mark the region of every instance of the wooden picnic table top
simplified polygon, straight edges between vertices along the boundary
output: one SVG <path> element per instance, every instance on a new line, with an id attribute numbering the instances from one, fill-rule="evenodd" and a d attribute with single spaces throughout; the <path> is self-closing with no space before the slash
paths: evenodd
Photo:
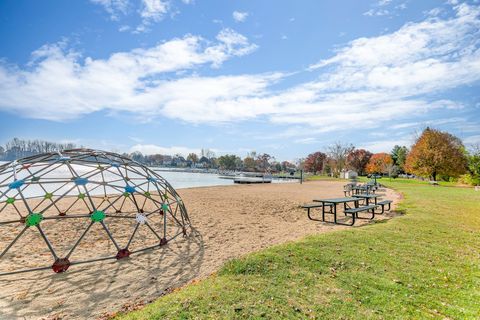
<path id="1" fill-rule="evenodd" d="M 315 202 L 332 203 L 334 203 L 335 204 L 348 202 L 359 201 L 359 198 L 353 197 L 342 197 L 344 198 L 339 198 L 321 199 L 316 199 L 312 200 Z"/>

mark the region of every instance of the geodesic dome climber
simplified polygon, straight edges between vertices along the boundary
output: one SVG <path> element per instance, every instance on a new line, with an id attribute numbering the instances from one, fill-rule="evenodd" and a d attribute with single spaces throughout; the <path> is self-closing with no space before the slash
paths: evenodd
<path id="1" fill-rule="evenodd" d="M 180 235 L 186 236 L 191 224 L 186 209 L 180 197 L 174 188 L 156 172 L 141 164 L 119 154 L 87 149 L 75 149 L 54 153 L 45 153 L 21 159 L 0 166 L 0 274 L 4 275 L 51 268 L 57 273 L 64 272 L 72 265 L 110 259 L 123 259 L 135 253 L 163 246 Z"/>

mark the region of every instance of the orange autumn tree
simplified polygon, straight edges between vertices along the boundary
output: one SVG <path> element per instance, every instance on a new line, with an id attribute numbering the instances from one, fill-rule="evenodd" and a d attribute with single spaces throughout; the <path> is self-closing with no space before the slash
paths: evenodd
<path id="1" fill-rule="evenodd" d="M 366 169 L 367 173 L 388 173 L 390 168 L 393 166 L 393 160 L 389 154 L 385 153 L 376 153 L 378 154 L 373 154 L 370 159 L 366 166 Z"/>
<path id="2" fill-rule="evenodd" d="M 428 177 L 436 182 L 437 175 L 444 175 L 452 177 L 457 177 L 466 171 L 467 161 L 464 151 L 464 147 L 460 139 L 447 132 L 443 132 L 435 129 L 431 129 L 427 127 L 416 141 L 411 150 L 406 160 L 405 167 L 406 171 L 414 174 L 420 176 Z"/>

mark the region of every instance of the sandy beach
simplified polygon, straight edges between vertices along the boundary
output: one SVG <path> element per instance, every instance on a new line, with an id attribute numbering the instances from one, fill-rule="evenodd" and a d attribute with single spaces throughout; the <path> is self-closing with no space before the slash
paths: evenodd
<path id="1" fill-rule="evenodd" d="M 187 238 L 179 237 L 162 248 L 135 255 L 120 261 L 107 261 L 73 266 L 64 274 L 55 274 L 50 270 L 0 277 L 0 319 L 91 319 L 106 318 L 121 310 L 127 310 L 140 306 L 192 281 L 203 278 L 217 271 L 227 260 L 277 244 L 301 238 L 308 235 L 341 230 L 349 227 L 310 221 L 301 205 L 315 198 L 341 197 L 344 182 L 317 181 L 297 184 L 243 185 L 182 189 L 178 190 L 186 206 L 194 228 Z M 397 203 L 401 196 L 387 189 L 385 197 Z M 369 221 L 360 219 L 354 227 L 360 227 Z M 376 219 L 387 219 L 395 214 L 376 216 Z"/>

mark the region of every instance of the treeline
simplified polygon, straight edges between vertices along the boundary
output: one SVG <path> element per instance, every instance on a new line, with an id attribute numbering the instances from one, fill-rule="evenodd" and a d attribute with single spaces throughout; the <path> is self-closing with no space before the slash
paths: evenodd
<path id="1" fill-rule="evenodd" d="M 209 169 L 217 169 L 235 171 L 243 171 L 278 172 L 282 171 L 293 172 L 297 170 L 297 166 L 287 161 L 277 162 L 273 156 L 265 153 L 258 154 L 254 151 L 248 153 L 246 157 L 242 158 L 234 154 L 229 154 L 218 156 L 213 152 L 208 149 L 202 149 L 200 154 L 192 153 L 188 154 L 186 158 L 178 154 L 172 156 L 159 154 L 149 155 L 144 155 L 138 151 L 128 155 L 134 160 L 141 163 L 152 166 L 181 167 Z"/>
<path id="2" fill-rule="evenodd" d="M 255 171 L 264 172 L 288 172 L 292 173 L 298 169 L 298 165 L 286 161 L 278 162 L 274 157 L 266 153 L 257 154 L 254 150 L 253 152 L 248 153 L 246 157 L 242 159 L 236 155 L 229 154 L 218 157 L 215 161 L 216 167 L 220 169 L 231 170 L 255 172 Z"/>
<path id="3" fill-rule="evenodd" d="M 458 180 L 464 183 L 474 185 L 480 185 L 480 146 L 467 150 L 460 139 L 447 132 L 426 128 L 411 147 L 396 145 L 390 153 L 373 153 L 364 149 L 357 149 L 351 144 L 335 143 L 327 147 L 325 152 L 319 151 L 309 154 L 305 159 L 301 159 L 293 163 L 286 161 L 278 162 L 272 154 L 251 152 L 243 159 L 236 155 L 230 154 L 218 156 L 208 149 L 202 149 L 200 154 L 190 153 L 186 158 L 179 154 L 173 155 L 164 155 L 160 154 L 144 155 L 139 152 L 124 154 L 141 163 L 151 166 L 215 169 L 239 171 L 280 172 L 292 172 L 302 170 L 315 174 L 326 174 L 336 177 L 340 177 L 348 170 L 355 170 L 359 175 L 374 174 L 382 174 L 395 178 L 400 175 L 425 178 L 433 180 L 439 179 L 448 181 Z M 40 140 L 23 140 L 15 138 L 4 146 L 0 146 L 0 160 L 9 161 L 45 152 L 52 152 L 75 148 L 76 144 L 68 143 L 57 143 Z"/>
<path id="4" fill-rule="evenodd" d="M 396 145 L 390 154 L 386 153 L 379 153 L 375 154 L 365 149 L 356 149 L 352 144 L 344 144 L 337 142 L 327 148 L 326 152 L 318 151 L 308 155 L 303 162 L 303 167 L 306 172 L 317 174 L 329 175 L 333 177 L 340 177 L 342 173 L 348 170 L 352 170 L 356 172 L 360 175 L 365 175 L 373 173 L 380 174 L 388 174 L 389 176 L 396 177 L 400 174 L 405 172 L 405 164 L 408 153 L 407 147 Z"/>
<path id="5" fill-rule="evenodd" d="M 61 151 L 67 149 L 72 149 L 76 148 L 76 145 L 72 143 L 58 143 L 41 140 L 24 140 L 15 138 L 5 144 L 6 147 L 0 146 L 0 161 L 12 161 L 16 159 L 30 156 L 41 153 Z"/>
<path id="6" fill-rule="evenodd" d="M 172 155 L 157 154 L 145 155 L 138 151 L 131 153 L 123 153 L 123 155 L 129 157 L 138 162 L 150 166 L 158 166 L 184 168 L 216 169 L 238 171 L 267 171 L 274 172 L 285 171 L 292 172 L 296 170 L 297 166 L 287 161 L 280 162 L 276 161 L 274 157 L 266 153 L 258 154 L 254 151 L 251 152 L 243 159 L 233 154 L 228 154 L 217 157 L 214 152 L 208 149 L 202 149 L 199 155 L 195 153 L 190 153 L 186 158 L 180 154 Z M 70 143 L 57 143 L 41 140 L 24 140 L 15 138 L 6 143 L 5 147 L 0 146 L 0 161 L 9 161 L 42 153 L 49 152 L 53 152 L 77 148 L 76 144 Z"/>
<path id="7" fill-rule="evenodd" d="M 413 177 L 419 177 L 433 180 L 458 181 L 472 185 L 480 185 L 480 147 L 476 146 L 469 150 L 465 148 L 460 139 L 449 133 L 430 128 L 426 128 L 410 148 L 396 145 L 390 153 L 378 153 L 374 154 L 365 149 L 356 149 L 353 145 L 336 143 L 329 147 L 325 153 L 320 151 L 309 154 L 302 164 L 306 172 L 326 174 L 338 177 L 347 170 L 355 170 L 359 175 L 372 174 L 381 174 L 396 178 L 401 174 Z"/>

